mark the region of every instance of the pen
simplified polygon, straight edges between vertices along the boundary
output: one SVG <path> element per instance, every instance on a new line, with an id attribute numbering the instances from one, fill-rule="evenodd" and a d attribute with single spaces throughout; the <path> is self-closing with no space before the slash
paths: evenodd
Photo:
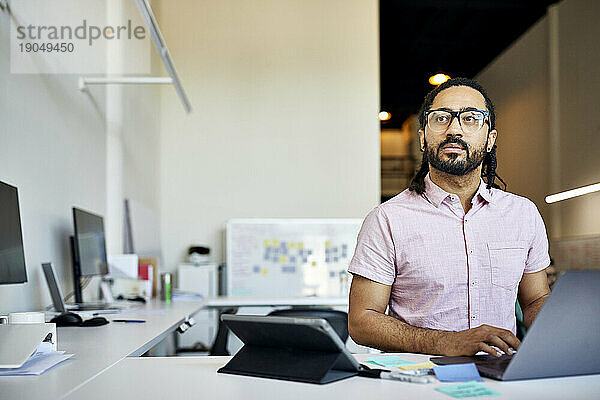
<path id="1" fill-rule="evenodd" d="M 430 383 L 434 382 L 434 378 L 431 376 L 416 376 L 408 375 L 400 373 L 382 371 L 380 374 L 380 379 L 387 379 L 396 380 L 415 383 Z"/>
<path id="2" fill-rule="evenodd" d="M 120 319 L 113 319 L 112 322 L 116 322 L 131 323 L 144 323 L 147 321 L 143 320 L 136 320 L 130 319 L 132 320 Z"/>
<path id="3" fill-rule="evenodd" d="M 384 379 L 393 380 L 416 383 L 429 383 L 436 382 L 432 376 L 418 376 L 406 374 L 403 372 L 390 371 L 379 369 L 372 369 L 365 366 L 361 365 L 362 368 L 359 371 L 358 375 L 364 377 Z"/>

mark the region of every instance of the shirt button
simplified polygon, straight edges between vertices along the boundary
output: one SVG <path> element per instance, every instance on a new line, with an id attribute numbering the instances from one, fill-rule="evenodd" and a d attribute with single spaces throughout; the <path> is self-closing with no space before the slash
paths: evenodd
<path id="1" fill-rule="evenodd" d="M 474 315 L 471 316 L 472 319 L 476 319 L 476 316 Z"/>
<path id="2" fill-rule="evenodd" d="M 473 286 L 475 286 L 477 283 L 477 281 L 472 281 L 471 284 Z"/>

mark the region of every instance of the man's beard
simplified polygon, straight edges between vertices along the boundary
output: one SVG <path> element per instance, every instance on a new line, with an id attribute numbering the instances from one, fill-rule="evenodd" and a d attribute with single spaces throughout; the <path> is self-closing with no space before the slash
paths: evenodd
<path id="1" fill-rule="evenodd" d="M 451 137 L 439 144 L 436 150 L 427 146 L 425 142 L 427 160 L 433 168 L 446 173 L 457 176 L 462 176 L 471 172 L 481 165 L 486 155 L 485 146 L 472 152 L 472 154 L 466 142 L 459 138 L 453 138 Z M 461 155 L 457 153 L 451 153 L 447 154 L 448 160 L 442 160 L 439 155 L 443 147 L 451 143 L 455 143 L 461 145 L 466 152 L 466 156 L 464 160 L 459 161 L 455 160 Z"/>

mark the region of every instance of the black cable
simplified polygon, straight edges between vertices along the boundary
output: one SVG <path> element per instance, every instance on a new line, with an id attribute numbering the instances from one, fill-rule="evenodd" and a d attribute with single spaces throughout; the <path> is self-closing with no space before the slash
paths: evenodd
<path id="1" fill-rule="evenodd" d="M 92 279 L 92 277 L 85 277 L 81 280 L 83 280 L 83 282 L 81 286 L 81 291 L 83 292 L 84 289 L 88 286 Z M 65 304 L 72 296 L 73 298 L 75 291 L 73 290 L 64 297 Z"/>

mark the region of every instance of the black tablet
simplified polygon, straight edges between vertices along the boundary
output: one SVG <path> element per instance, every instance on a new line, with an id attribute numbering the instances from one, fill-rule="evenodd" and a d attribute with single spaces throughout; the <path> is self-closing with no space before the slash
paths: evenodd
<path id="1" fill-rule="evenodd" d="M 360 368 L 359 364 L 349 352 L 337 334 L 325 319 L 270 316 L 253 316 L 222 314 L 221 319 L 245 345 L 220 372 L 316 383 L 325 383 L 356 375 Z"/>

